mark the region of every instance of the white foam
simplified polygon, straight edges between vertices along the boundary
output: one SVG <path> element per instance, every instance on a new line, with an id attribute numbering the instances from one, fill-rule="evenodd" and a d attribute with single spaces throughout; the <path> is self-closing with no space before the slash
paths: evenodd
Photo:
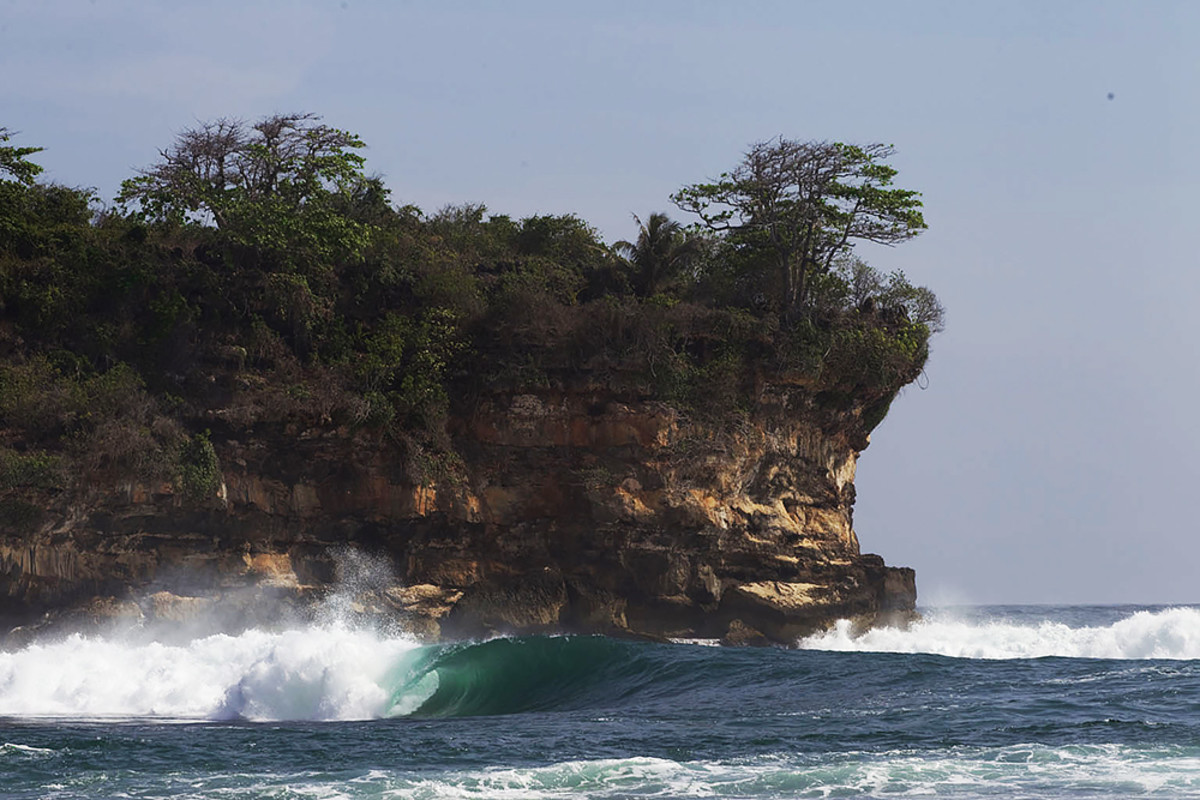
<path id="1" fill-rule="evenodd" d="M 103 717 L 154 717 L 170 719 L 333 720 L 371 719 L 386 715 L 392 708 L 391 684 L 402 671 L 406 656 L 417 652 L 418 644 L 408 638 L 383 636 L 373 631 L 326 625 L 280 632 L 253 630 L 235 636 L 213 635 L 180 645 L 134 642 L 76 635 L 52 644 L 33 644 L 12 654 L 0 652 L 0 716 Z M 400 697 L 400 705 L 410 711 L 414 705 Z"/>
<path id="2" fill-rule="evenodd" d="M 448 774 L 424 779 L 385 779 L 384 783 L 389 789 L 428 798 L 490 798 L 520 800 L 585 796 L 592 797 L 627 797 L 632 795 L 651 796 L 667 793 L 700 796 L 707 794 L 703 782 L 689 779 L 690 768 L 669 760 L 646 757 L 569 761 L 540 767 L 518 768 L 499 767 Z"/>
<path id="3" fill-rule="evenodd" d="M 46 748 L 37 747 L 15 743 L 6 742 L 0 745 L 0 756 L 14 754 L 30 757 L 38 757 L 52 755 L 57 751 Z"/>
<path id="4" fill-rule="evenodd" d="M 1035 623 L 1018 623 L 1004 620 L 970 621 L 935 615 L 906 629 L 880 628 L 855 636 L 851 622 L 842 621 L 826 632 L 803 639 L 797 644 L 804 649 L 856 652 L 924 653 L 963 658 L 994 659 L 1038 658 L 1047 656 L 1116 659 L 1200 659 L 1200 610 L 1193 608 L 1172 608 L 1164 610 L 1136 612 L 1110 625 L 1093 627 L 1071 627 L 1060 622 L 1045 620 Z"/>
<path id="5" fill-rule="evenodd" d="M 1200 756 L 1195 749 L 1165 748 L 1158 750 L 1109 744 L 1056 747 L 1031 744 L 994 748 L 955 748 L 935 753 L 922 751 L 854 752 L 831 755 L 782 754 L 723 761 L 678 761 L 647 757 L 567 761 L 535 767 L 498 767 L 454 772 L 416 773 L 401 769 L 377 769 L 338 785 L 313 782 L 303 788 L 317 796 L 360 796 L 548 800 L 573 797 L 618 798 L 637 796 L 696 797 L 738 797 L 955 796 L 1121 796 L 1157 794 L 1178 798 L 1200 798 Z M 277 788 L 278 782 L 257 786 L 264 794 Z M 293 789 L 304 783 L 291 777 L 285 785 Z"/>

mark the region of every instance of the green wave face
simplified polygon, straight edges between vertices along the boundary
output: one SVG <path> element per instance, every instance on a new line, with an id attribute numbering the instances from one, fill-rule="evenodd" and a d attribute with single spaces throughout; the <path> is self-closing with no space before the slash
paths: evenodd
<path id="1" fill-rule="evenodd" d="M 498 715 L 552 709 L 563 710 L 584 707 L 594 701 L 635 692 L 655 678 L 655 660 L 638 653 L 627 643 L 601 637 L 563 637 L 500 638 L 484 642 L 455 644 L 425 648 L 417 658 L 402 666 L 395 678 L 390 716 L 448 717 Z"/>

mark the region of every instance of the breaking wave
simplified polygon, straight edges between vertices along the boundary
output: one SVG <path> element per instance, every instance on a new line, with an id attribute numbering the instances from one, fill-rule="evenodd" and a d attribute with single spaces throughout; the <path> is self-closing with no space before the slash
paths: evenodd
<path id="1" fill-rule="evenodd" d="M 952 613 L 934 611 L 923 621 L 915 623 L 906 629 L 882 628 L 855 635 L 852 624 L 844 620 L 826 632 L 803 639 L 798 644 L 803 649 L 848 652 L 916 653 L 975 659 L 1021 659 L 1051 657 L 1109 659 L 1200 659 L 1200 608 L 1179 607 L 1151 611 L 1145 610 L 1133 612 L 1108 624 L 1073 626 L 1063 621 L 1012 619 L 1008 618 L 972 619 L 957 617 Z"/>
<path id="2" fill-rule="evenodd" d="M 403 716 L 458 717 L 588 709 L 671 707 L 680 702 L 711 702 L 725 695 L 768 694 L 845 673 L 848 692 L 857 693 L 854 675 L 869 676 L 892 665 L 856 658 L 834 667 L 828 654 L 631 642 L 592 636 L 528 637 L 427 645 L 405 635 L 326 622 L 280 631 L 249 630 L 237 635 L 217 634 L 178 643 L 77 635 L 0 654 L 0 717 L 43 717 L 77 719 L 237 720 L 364 720 Z M 1108 618 L 1022 613 L 971 617 L 935 612 L 906 630 L 879 629 L 855 637 L 848 622 L 798 643 L 802 650 L 915 654 L 923 659 L 908 666 L 925 680 L 940 674 L 927 656 L 993 660 L 1056 657 L 1076 659 L 1200 659 L 1200 609 L 1169 609 L 1116 612 Z"/>
<path id="3" fill-rule="evenodd" d="M 653 682 L 657 662 L 633 655 L 630 644 L 597 637 L 536 637 L 424 646 L 411 639 L 333 626 L 272 633 L 255 630 L 236 635 L 213 635 L 180 645 L 133 643 L 74 635 L 56 643 L 31 645 L 14 653 L 0 653 L 0 717 L 149 718 L 172 720 L 361 720 L 418 714 L 427 717 L 473 716 L 570 707 L 604 700 L 615 687 L 626 692 Z"/>
<path id="4" fill-rule="evenodd" d="M 180 645 L 136 643 L 74 635 L 56 643 L 33 644 L 15 653 L 0 653 L 0 716 L 149 717 L 180 719 L 365 719 L 383 716 L 389 706 L 388 676 L 420 650 L 415 642 L 401 638 L 382 638 L 371 632 L 332 628 L 312 628 L 274 633 L 251 630 L 236 636 L 213 635 Z"/>

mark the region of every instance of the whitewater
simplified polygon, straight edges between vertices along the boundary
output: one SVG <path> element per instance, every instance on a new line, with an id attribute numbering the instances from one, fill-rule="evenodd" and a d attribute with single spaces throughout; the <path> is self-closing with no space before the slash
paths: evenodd
<path id="1" fill-rule="evenodd" d="M 175 638 L 137 631 L 42 640 L 0 653 L 0 798 L 164 797 L 221 798 L 294 797 L 956 797 L 1200 797 L 1200 610 L 1190 607 L 1014 607 L 930 609 L 908 630 L 880 629 L 855 637 L 848 622 L 796 643 L 796 648 L 724 648 L 569 636 L 508 638 L 434 645 L 331 617 L 287 628 Z"/>
<path id="2" fill-rule="evenodd" d="M 1056 617 L 1043 617 L 1040 610 L 1018 607 L 992 607 L 982 619 L 974 609 L 930 610 L 924 619 L 906 629 L 878 628 L 856 637 L 849 621 L 840 621 L 829 631 L 801 641 L 798 646 L 809 649 L 851 652 L 925 653 L 960 658 L 991 659 L 1019 659 L 1052 657 L 1108 659 L 1200 659 L 1200 610 L 1189 608 L 1129 611 L 1120 607 L 1090 608 L 1091 617 L 1122 615 L 1114 621 L 1072 627 L 1070 617 L 1085 618 L 1082 608 L 1073 613 L 1061 609 Z"/>

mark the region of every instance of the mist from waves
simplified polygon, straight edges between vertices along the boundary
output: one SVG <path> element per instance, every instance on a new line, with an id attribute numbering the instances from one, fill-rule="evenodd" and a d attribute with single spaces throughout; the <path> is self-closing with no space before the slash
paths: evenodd
<path id="1" fill-rule="evenodd" d="M 116 626 L 102 634 L 49 635 L 14 651 L 0 651 L 0 717 L 75 720 L 148 720 L 172 722 L 363 721 L 407 716 L 452 717 L 502 714 L 603 702 L 611 692 L 635 691 L 659 679 L 674 656 L 639 649 L 635 644 L 597 636 L 537 636 L 428 644 L 399 628 L 394 621 L 365 610 L 394 579 L 386 562 L 349 550 L 339 553 L 337 587 L 303 622 L 289 616 L 276 628 L 253 627 L 236 633 L 213 632 L 205 620 L 191 620 L 181 628 L 155 623 L 143 628 Z M 213 620 L 225 618 L 218 607 Z"/>
<path id="2" fill-rule="evenodd" d="M 178 720 L 363 720 L 410 712 L 430 694 L 437 676 L 430 676 L 424 684 L 411 686 L 408 697 L 395 697 L 395 685 L 404 683 L 410 669 L 418 669 L 424 649 L 416 638 L 362 614 L 361 598 L 394 582 L 387 562 L 348 548 L 334 553 L 337 571 L 336 588 L 304 618 L 291 612 L 274 628 L 255 627 L 235 634 L 207 632 L 220 629 L 227 615 L 217 602 L 208 614 L 175 626 L 158 622 L 142 628 L 115 623 L 110 630 L 95 634 L 49 635 L 13 652 L 0 652 L 0 717 L 151 718 Z"/>

